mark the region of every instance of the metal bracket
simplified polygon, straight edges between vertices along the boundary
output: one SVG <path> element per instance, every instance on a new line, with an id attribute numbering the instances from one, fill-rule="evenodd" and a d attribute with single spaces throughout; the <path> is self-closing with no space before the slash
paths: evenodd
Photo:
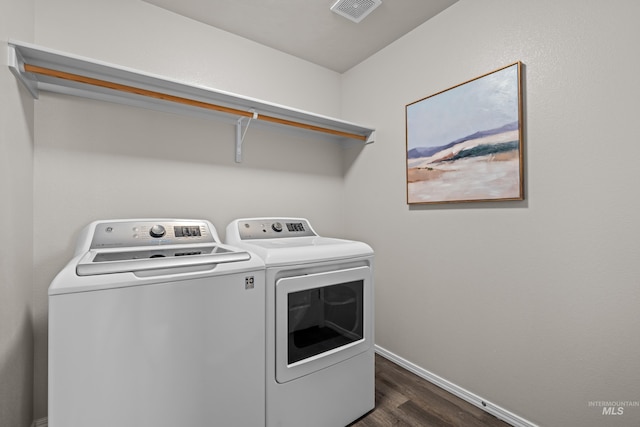
<path id="1" fill-rule="evenodd" d="M 375 142 L 376 138 L 376 132 L 374 129 L 367 138 L 365 142 L 367 144 L 369 144 Z"/>
<path id="2" fill-rule="evenodd" d="M 253 113 L 253 117 L 241 117 L 237 120 L 236 127 L 236 146 L 235 163 L 242 163 L 242 146 L 245 136 L 250 124 L 251 120 L 258 118 L 258 113 L 253 110 L 249 111 Z M 243 131 L 243 123 L 244 119 L 247 119 L 247 123 Z"/>

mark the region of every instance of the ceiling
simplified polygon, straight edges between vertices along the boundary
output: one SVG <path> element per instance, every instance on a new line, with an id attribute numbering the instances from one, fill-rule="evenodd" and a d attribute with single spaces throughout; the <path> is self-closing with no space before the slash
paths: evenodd
<path id="1" fill-rule="evenodd" d="M 292 55 L 340 73 L 344 72 L 414 29 L 456 2 L 458 0 L 386 0 L 359 23 L 355 23 L 331 11 L 330 8 L 337 0 L 143 0 L 149 3 L 165 9 Z"/>

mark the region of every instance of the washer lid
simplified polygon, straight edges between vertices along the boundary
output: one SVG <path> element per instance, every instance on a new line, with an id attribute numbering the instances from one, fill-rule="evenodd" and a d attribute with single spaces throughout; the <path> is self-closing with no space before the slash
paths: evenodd
<path id="1" fill-rule="evenodd" d="M 195 220 L 156 218 L 93 221 L 80 232 L 74 256 L 54 279 L 49 287 L 49 295 L 64 294 L 187 280 L 202 277 L 213 277 L 264 269 L 264 262 L 246 250 L 222 244 L 213 225 L 208 220 Z"/>
<path id="2" fill-rule="evenodd" d="M 182 245 L 169 248 L 165 247 L 161 249 L 138 248 L 126 251 L 102 251 L 90 250 L 79 261 L 76 267 L 76 275 L 85 276 L 129 272 L 136 273 L 146 271 L 162 269 L 172 269 L 188 267 L 213 266 L 223 263 L 245 261 L 251 258 L 249 252 L 232 250 L 215 245 L 207 246 L 186 246 Z"/>

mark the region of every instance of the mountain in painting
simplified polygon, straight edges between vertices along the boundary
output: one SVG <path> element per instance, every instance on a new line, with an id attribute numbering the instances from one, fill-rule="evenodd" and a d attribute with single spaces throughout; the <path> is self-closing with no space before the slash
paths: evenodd
<path id="1" fill-rule="evenodd" d="M 452 147 L 462 142 L 499 134 L 510 131 L 518 130 L 519 123 L 518 120 L 500 127 L 492 129 L 480 131 L 474 133 L 456 140 L 444 145 L 436 147 L 417 147 L 409 150 L 407 154 L 409 159 L 414 159 L 418 158 L 429 157 L 441 151 Z"/>

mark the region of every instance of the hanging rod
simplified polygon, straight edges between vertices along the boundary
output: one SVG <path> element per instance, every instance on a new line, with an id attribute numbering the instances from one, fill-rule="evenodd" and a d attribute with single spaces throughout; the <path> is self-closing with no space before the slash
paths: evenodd
<path id="1" fill-rule="evenodd" d="M 261 114 L 223 106 L 215 104 L 136 87 L 93 78 L 80 75 L 24 63 L 24 71 L 27 72 L 96 86 L 124 92 L 172 102 L 211 110 L 269 122 L 333 135 L 367 142 L 368 137 L 361 135 L 308 124 Z"/>

